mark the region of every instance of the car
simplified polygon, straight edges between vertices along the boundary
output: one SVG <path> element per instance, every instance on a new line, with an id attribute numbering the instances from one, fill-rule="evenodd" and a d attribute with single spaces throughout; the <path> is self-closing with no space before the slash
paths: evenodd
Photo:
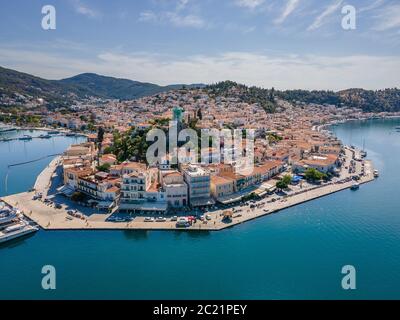
<path id="1" fill-rule="evenodd" d="M 70 215 L 74 214 L 74 211 L 72 210 L 68 210 L 67 213 L 68 214 Z"/>
<path id="2" fill-rule="evenodd" d="M 55 208 L 58 209 L 62 209 L 62 205 L 57 203 L 56 205 L 55 203 Z"/>
<path id="3" fill-rule="evenodd" d="M 211 218 L 212 220 L 211 215 L 207 214 L 206 216 L 206 220 L 211 220 Z"/>
<path id="4" fill-rule="evenodd" d="M 159 222 L 165 222 L 168 220 L 164 217 L 158 217 L 156 221 Z"/>
<path id="5" fill-rule="evenodd" d="M 178 217 L 177 216 L 173 216 L 171 219 L 171 221 L 177 221 L 178 219 Z"/>
<path id="6" fill-rule="evenodd" d="M 154 222 L 155 221 L 154 218 L 150 217 L 145 217 L 144 221 L 147 222 Z"/>

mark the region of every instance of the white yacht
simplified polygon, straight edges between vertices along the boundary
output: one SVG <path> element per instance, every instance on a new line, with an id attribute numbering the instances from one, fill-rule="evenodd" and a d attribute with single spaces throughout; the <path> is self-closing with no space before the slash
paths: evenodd
<path id="1" fill-rule="evenodd" d="M 31 233 L 35 232 L 39 230 L 36 226 L 32 225 L 21 215 L 19 211 L 14 208 L 10 207 L 3 202 L 0 201 L 0 243 L 15 239 Z"/>
<path id="2" fill-rule="evenodd" d="M 375 178 L 379 177 L 379 171 L 378 170 L 374 170 L 374 176 Z"/>
<path id="3" fill-rule="evenodd" d="M 16 224 L 12 224 L 0 232 L 0 243 L 4 243 L 4 242 L 12 240 L 38 231 L 38 227 L 34 226 L 33 226 L 22 220 Z"/>

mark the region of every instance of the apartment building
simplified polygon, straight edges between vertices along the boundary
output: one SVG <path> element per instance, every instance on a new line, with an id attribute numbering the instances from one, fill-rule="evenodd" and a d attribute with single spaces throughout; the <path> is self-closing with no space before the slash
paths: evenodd
<path id="1" fill-rule="evenodd" d="M 211 193 L 210 188 L 210 172 L 206 169 L 200 166 L 192 165 L 182 167 L 182 171 L 184 179 L 188 186 L 189 202 L 190 206 L 194 207 L 198 207 L 210 205 L 215 204 L 214 200 L 210 196 Z"/>

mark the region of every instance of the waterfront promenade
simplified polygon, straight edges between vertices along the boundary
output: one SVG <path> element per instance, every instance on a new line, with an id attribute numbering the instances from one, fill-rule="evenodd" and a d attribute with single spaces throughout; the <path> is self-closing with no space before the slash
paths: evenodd
<path id="1" fill-rule="evenodd" d="M 59 158 L 55 158 L 43 171 L 38 177 L 35 186 L 36 192 L 30 192 L 12 195 L 2 198 L 5 202 L 20 209 L 25 215 L 46 230 L 177 230 L 176 223 L 172 221 L 158 222 L 145 222 L 143 216 L 135 216 L 131 222 L 113 222 L 107 221 L 111 213 L 99 213 L 96 209 L 81 207 L 60 195 L 56 195 L 57 191 L 54 186 L 58 186 L 62 178 L 59 163 Z M 223 209 L 206 213 L 211 216 L 211 220 L 204 222 L 199 221 L 192 226 L 182 230 L 213 231 L 222 230 L 293 206 L 351 188 L 354 183 L 347 171 L 343 169 L 340 178 L 328 183 L 320 185 L 309 185 L 303 188 L 298 187 L 282 196 L 271 196 L 254 203 L 235 207 L 232 220 L 228 223 L 223 220 Z M 371 161 L 364 161 L 365 173 L 357 183 L 364 184 L 374 180 L 373 167 Z M 56 203 L 60 204 L 62 208 L 56 209 L 55 207 L 38 200 L 33 200 L 34 194 L 41 191 L 43 198 L 50 198 Z M 78 210 L 82 218 L 72 217 L 66 213 L 70 210 Z M 346 166 L 350 162 L 352 153 L 351 149 L 346 149 Z M 356 175 L 361 173 L 361 162 L 357 162 L 356 169 Z M 62 197 L 60 201 L 55 201 L 55 197 Z"/>

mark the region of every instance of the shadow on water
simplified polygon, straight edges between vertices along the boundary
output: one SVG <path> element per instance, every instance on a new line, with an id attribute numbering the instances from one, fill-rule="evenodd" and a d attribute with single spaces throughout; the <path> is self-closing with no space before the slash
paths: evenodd
<path id="1" fill-rule="evenodd" d="M 123 233 L 125 238 L 129 240 L 147 240 L 148 236 L 148 231 L 144 230 L 124 230 Z"/>

